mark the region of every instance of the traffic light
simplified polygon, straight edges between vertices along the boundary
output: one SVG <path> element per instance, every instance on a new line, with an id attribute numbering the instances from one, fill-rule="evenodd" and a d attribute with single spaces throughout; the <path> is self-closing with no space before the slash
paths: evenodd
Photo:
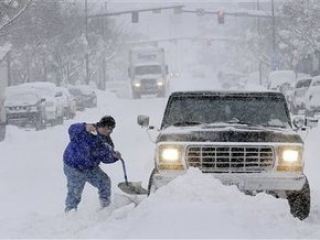
<path id="1" fill-rule="evenodd" d="M 174 14 L 181 14 L 183 10 L 182 11 L 182 6 L 178 6 L 180 7 L 175 7 L 174 10 Z"/>
<path id="2" fill-rule="evenodd" d="M 221 10 L 217 12 L 217 16 L 218 24 L 224 24 L 225 22 L 225 18 L 224 20 L 225 14 L 223 10 Z"/>
<path id="3" fill-rule="evenodd" d="M 133 11 L 131 14 L 131 22 L 134 23 L 138 23 L 139 21 L 139 12 L 137 11 Z"/>

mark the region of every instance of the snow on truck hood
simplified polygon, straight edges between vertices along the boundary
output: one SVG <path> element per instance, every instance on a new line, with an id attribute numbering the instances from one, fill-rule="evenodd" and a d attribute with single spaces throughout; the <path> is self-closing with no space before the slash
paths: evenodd
<path id="1" fill-rule="evenodd" d="M 135 75 L 135 79 L 157 79 L 162 78 L 162 73 L 157 73 L 159 74 L 147 74 L 139 75 Z"/>
<path id="2" fill-rule="evenodd" d="M 161 131 L 158 137 L 158 142 L 167 141 L 207 142 L 278 142 L 297 143 L 301 143 L 303 142 L 300 136 L 291 129 L 272 128 L 258 127 L 253 127 L 238 125 L 227 126 L 219 125 L 207 127 L 206 126 L 196 125 L 198 126 L 177 127 L 171 126 Z"/>

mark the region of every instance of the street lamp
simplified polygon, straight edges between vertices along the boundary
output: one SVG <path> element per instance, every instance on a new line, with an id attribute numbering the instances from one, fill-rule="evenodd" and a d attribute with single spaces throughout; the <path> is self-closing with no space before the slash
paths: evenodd
<path id="1" fill-rule="evenodd" d="M 272 57 L 271 62 L 272 70 L 274 70 L 278 69 L 278 60 L 276 54 L 276 40 L 275 27 L 276 29 L 275 22 L 275 15 L 274 4 L 274 0 L 271 0 L 271 4 L 272 18 Z"/>
<path id="2" fill-rule="evenodd" d="M 85 80 L 87 85 L 89 85 L 89 62 L 88 47 L 89 49 L 88 42 L 88 17 L 87 10 L 88 12 L 87 4 L 87 0 L 85 0 L 85 35 L 86 43 L 87 47 L 86 45 L 85 62 L 86 74 L 86 78 Z"/>

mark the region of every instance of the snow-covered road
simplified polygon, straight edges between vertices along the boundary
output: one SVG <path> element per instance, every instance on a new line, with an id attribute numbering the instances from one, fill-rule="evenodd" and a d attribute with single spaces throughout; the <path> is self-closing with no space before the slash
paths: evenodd
<path id="1" fill-rule="evenodd" d="M 66 183 L 62 168 L 62 154 L 68 141 L 67 129 L 71 123 L 79 121 L 96 122 L 102 115 L 111 114 L 117 119 L 117 126 L 113 134 L 114 142 L 126 161 L 129 181 L 142 181 L 145 187 L 153 164 L 153 156 L 154 146 L 143 129 L 136 124 L 136 118 L 139 113 L 151 116 L 151 124 L 159 126 L 167 99 L 144 98 L 139 100 L 119 99 L 107 92 L 99 92 L 98 108 L 87 110 L 78 114 L 74 120 L 65 122 L 63 126 L 58 126 L 42 131 L 25 130 L 9 126 L 5 141 L 0 143 L 0 200 L 0 238 L 315 238 L 320 239 L 320 166 L 319 155 L 320 127 L 310 131 L 305 139 L 306 147 L 305 155 L 306 163 L 306 171 L 311 186 L 312 204 L 310 217 L 302 222 L 290 216 L 288 202 L 263 194 L 252 197 L 241 194 L 236 187 L 223 185 L 218 181 L 193 169 L 159 190 L 148 198 L 134 199 L 140 203 L 136 208 L 134 204 L 128 204 L 127 198 L 122 196 L 120 190 L 116 187 L 117 183 L 123 181 L 123 175 L 120 163 L 102 166 L 113 180 L 113 206 L 108 209 L 99 211 L 97 192 L 90 185 L 86 186 L 78 212 L 67 216 L 63 213 L 66 190 Z"/>

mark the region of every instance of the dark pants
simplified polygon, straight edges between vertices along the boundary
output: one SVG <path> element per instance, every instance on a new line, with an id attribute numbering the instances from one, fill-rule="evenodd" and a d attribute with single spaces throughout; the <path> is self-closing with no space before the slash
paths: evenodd
<path id="1" fill-rule="evenodd" d="M 94 169 L 81 171 L 78 170 L 65 164 L 64 165 L 64 173 L 67 178 L 67 187 L 68 191 L 65 203 L 66 207 L 65 210 L 66 212 L 72 209 L 76 209 L 81 200 L 81 196 L 86 182 L 90 183 L 90 184 L 98 189 L 98 191 L 101 207 L 107 207 L 110 203 L 111 187 L 111 183 L 110 179 L 106 173 L 99 167 L 95 167 Z"/>

